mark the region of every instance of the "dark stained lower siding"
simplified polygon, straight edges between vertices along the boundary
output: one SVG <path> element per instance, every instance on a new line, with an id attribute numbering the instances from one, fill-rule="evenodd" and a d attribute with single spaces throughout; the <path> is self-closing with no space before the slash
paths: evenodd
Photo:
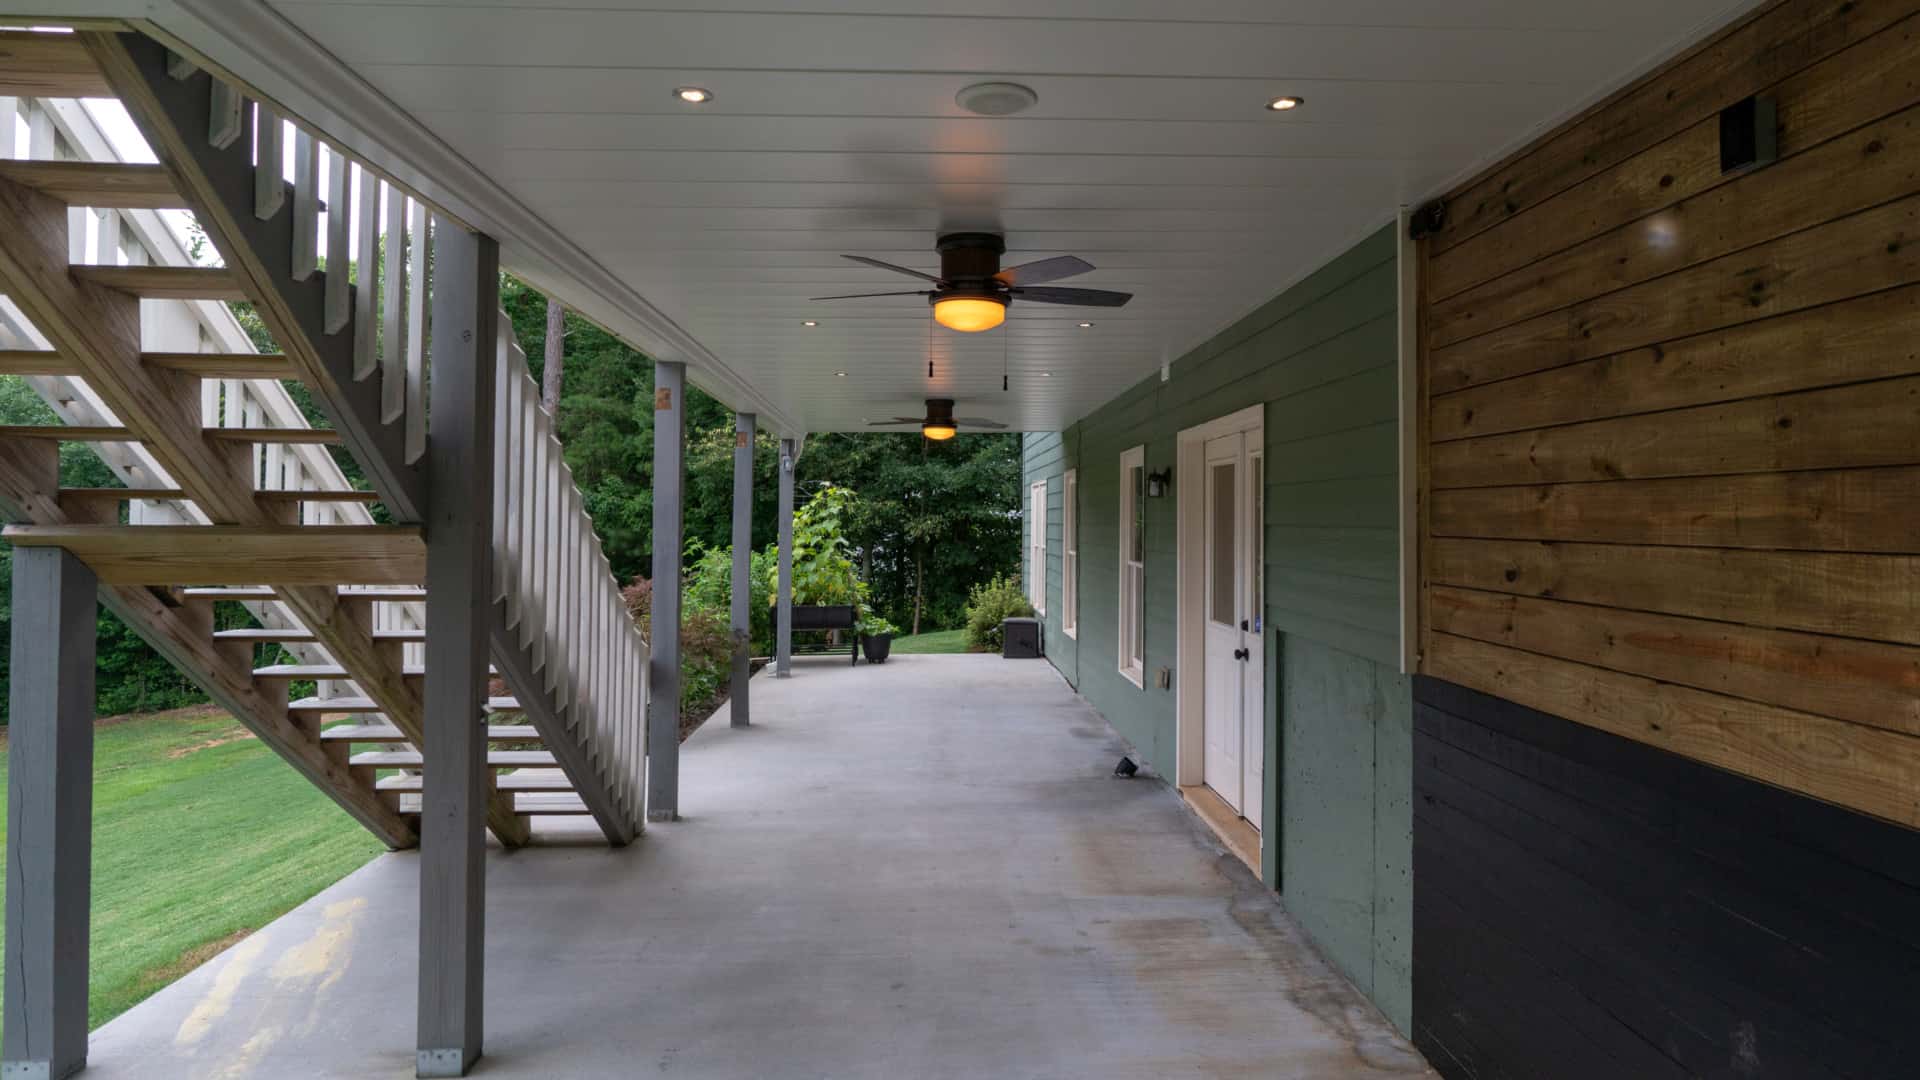
<path id="1" fill-rule="evenodd" d="M 1920 1077 L 1920 834 L 1438 680 L 1420 676 L 1414 685 L 1414 1040 L 1445 1076 L 1476 1078 L 1756 1077 L 1760 1078 Z"/>

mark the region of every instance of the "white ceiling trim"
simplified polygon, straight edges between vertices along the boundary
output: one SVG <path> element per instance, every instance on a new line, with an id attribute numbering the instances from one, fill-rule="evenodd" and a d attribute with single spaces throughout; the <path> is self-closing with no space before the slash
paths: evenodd
<path id="1" fill-rule="evenodd" d="M 365 158 L 475 228 L 500 240 L 504 266 L 652 358 L 687 362 L 689 379 L 733 409 L 757 414 L 761 427 L 787 437 L 804 433 L 795 419 L 665 314 L 414 119 L 264 3 L 235 4 L 221 0 L 158 0 L 144 5 L 143 22 L 155 35 L 175 42 L 233 75 L 318 131 Z"/>

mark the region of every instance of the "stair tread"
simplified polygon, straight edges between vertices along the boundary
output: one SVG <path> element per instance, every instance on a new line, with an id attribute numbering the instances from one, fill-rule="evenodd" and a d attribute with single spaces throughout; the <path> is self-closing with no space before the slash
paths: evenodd
<path id="1" fill-rule="evenodd" d="M 320 737 L 322 741 L 371 742 L 391 742 L 406 741 L 406 736 L 395 726 L 384 724 L 365 724 L 355 723 L 335 726 L 322 730 Z M 487 736 L 490 741 L 502 742 L 511 741 L 538 741 L 540 737 L 536 729 L 528 725 L 490 725 L 487 730 Z"/>
<path id="2" fill-rule="evenodd" d="M 271 600 L 277 598 L 272 588 L 260 587 L 195 587 L 182 590 L 182 595 L 187 598 L 198 599 L 237 600 Z"/>
<path id="3" fill-rule="evenodd" d="M 497 778 L 496 785 L 499 790 L 507 792 L 572 792 L 573 788 L 569 779 L 564 774 L 540 774 L 532 775 L 511 774 Z M 382 791 L 417 792 L 422 791 L 422 778 L 417 774 L 401 776 L 394 776 L 381 779 L 376 786 Z"/>
<path id="4" fill-rule="evenodd" d="M 592 813 L 578 796 L 568 793 L 532 793 L 522 792 L 514 795 L 515 813 L 529 816 L 584 816 Z M 421 811 L 420 794 L 402 794 L 399 799 L 398 812 L 404 815 L 418 815 Z"/>
<path id="5" fill-rule="evenodd" d="M 426 597 L 426 589 L 418 587 L 401 587 L 381 589 L 352 589 L 342 588 L 339 595 L 342 600 L 367 600 L 393 602 L 424 601 Z"/>
<path id="6" fill-rule="evenodd" d="M 213 637 L 217 640 L 235 640 L 277 642 L 311 642 L 315 639 L 312 632 L 303 628 L 270 629 L 266 628 L 239 628 L 214 632 Z"/>
<path id="7" fill-rule="evenodd" d="M 370 699 L 362 697 L 338 697 L 334 698 L 306 697 L 289 702 L 288 708 L 293 711 L 310 712 L 335 712 L 344 713 L 380 711 L 378 705 Z M 496 697 L 488 699 L 485 707 L 490 712 L 520 712 L 518 704 L 512 697 Z"/>
<path id="8" fill-rule="evenodd" d="M 488 765 L 499 768 L 552 768 L 557 766 L 551 752 L 544 750 L 495 750 L 488 753 Z M 349 760 L 349 765 L 393 768 L 419 768 L 424 764 L 420 751 L 366 751 L 353 755 Z"/>
<path id="9" fill-rule="evenodd" d="M 322 664 L 282 664 L 253 669 L 253 675 L 258 678 L 325 679 L 351 679 L 352 675 L 342 667 Z M 424 677 L 424 667 L 408 666 L 402 670 L 405 677 Z"/>

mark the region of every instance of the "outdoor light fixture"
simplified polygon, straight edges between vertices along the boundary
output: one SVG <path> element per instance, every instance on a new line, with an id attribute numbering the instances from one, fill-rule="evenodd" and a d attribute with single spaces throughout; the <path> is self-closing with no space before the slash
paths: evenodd
<path id="1" fill-rule="evenodd" d="M 678 100 L 687 104 L 701 104 L 710 103 L 714 96 L 711 91 L 705 88 L 696 86 L 682 86 L 674 89 L 673 96 Z"/>
<path id="2" fill-rule="evenodd" d="M 1156 472 L 1149 472 L 1147 476 L 1147 495 L 1151 498 L 1162 498 L 1170 491 L 1173 471 L 1169 468 Z"/>
<path id="3" fill-rule="evenodd" d="M 1297 96 L 1279 96 L 1269 101 L 1265 107 L 1270 111 L 1282 112 L 1296 109 L 1304 103 L 1304 99 Z"/>
<path id="4" fill-rule="evenodd" d="M 951 422 L 930 422 L 922 424 L 922 433 L 925 438 L 934 441 L 943 441 L 953 438 L 957 433 L 957 428 Z"/>
<path id="5" fill-rule="evenodd" d="M 1002 297 L 966 296 L 945 296 L 934 301 L 934 317 L 943 327 L 960 332 L 983 332 L 999 326 L 1005 321 L 1007 301 Z"/>

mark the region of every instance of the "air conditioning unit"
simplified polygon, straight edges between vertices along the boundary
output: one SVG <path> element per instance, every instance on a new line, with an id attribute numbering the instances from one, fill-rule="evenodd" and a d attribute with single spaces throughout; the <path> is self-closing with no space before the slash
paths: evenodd
<path id="1" fill-rule="evenodd" d="M 1002 623 L 1003 658 L 1041 658 L 1044 654 L 1042 636 L 1042 622 L 1036 618 L 1008 618 Z"/>

